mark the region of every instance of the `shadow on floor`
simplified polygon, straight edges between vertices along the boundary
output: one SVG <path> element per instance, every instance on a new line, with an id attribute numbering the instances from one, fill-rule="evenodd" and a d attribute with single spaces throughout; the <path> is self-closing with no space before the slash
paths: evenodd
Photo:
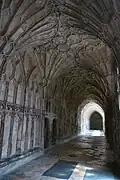
<path id="1" fill-rule="evenodd" d="M 110 163 L 106 163 L 108 164 L 106 165 L 117 179 L 120 180 L 120 168 L 116 162 L 108 162 Z"/>

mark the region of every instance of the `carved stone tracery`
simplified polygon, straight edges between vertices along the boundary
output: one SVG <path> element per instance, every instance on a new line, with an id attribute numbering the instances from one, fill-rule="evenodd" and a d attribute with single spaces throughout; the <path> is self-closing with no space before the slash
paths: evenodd
<path id="1" fill-rule="evenodd" d="M 17 153 L 22 153 L 30 149 L 34 149 L 36 146 L 42 149 L 44 142 L 44 120 L 47 114 L 57 116 L 58 135 L 59 139 L 63 137 L 74 135 L 77 131 L 75 114 L 79 105 L 85 101 L 91 99 L 98 102 L 107 112 L 110 100 L 113 94 L 112 84 L 113 86 L 112 78 L 113 74 L 112 67 L 114 63 L 119 67 L 120 45 L 120 6 L 118 0 L 96 0 L 92 1 L 80 0 L 24 0 L 2 0 L 0 4 L 0 112 L 1 118 L 0 151 L 1 157 L 6 158 Z M 6 120 L 7 116 L 12 119 L 8 122 L 11 124 L 7 140 L 5 136 Z M 46 105 L 47 101 L 51 102 L 51 106 L 48 113 L 46 110 Z M 2 150 L 2 142 L 5 142 L 8 152 Z M 15 140 L 15 146 L 9 144 Z M 12 137 L 16 135 L 16 139 Z"/>

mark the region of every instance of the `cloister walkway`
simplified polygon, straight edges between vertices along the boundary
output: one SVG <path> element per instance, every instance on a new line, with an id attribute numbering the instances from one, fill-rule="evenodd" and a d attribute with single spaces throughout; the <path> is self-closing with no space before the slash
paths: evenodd
<path id="1" fill-rule="evenodd" d="M 18 169 L 12 173 L 5 176 L 0 179 L 3 180 L 54 180 L 67 179 L 74 180 L 111 180 L 118 179 L 114 174 L 111 169 L 108 168 L 108 164 L 112 162 L 112 160 L 111 155 L 109 158 L 109 153 L 106 149 L 105 137 L 103 136 L 78 136 L 78 137 L 70 141 L 63 144 L 57 146 L 45 152 L 45 155 L 37 159 L 32 161 L 24 166 Z"/>

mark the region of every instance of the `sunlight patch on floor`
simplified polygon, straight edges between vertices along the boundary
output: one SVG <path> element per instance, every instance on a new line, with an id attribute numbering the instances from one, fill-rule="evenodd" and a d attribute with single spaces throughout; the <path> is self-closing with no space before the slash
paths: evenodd
<path id="1" fill-rule="evenodd" d="M 89 131 L 82 132 L 78 135 L 91 136 L 105 136 L 103 131 L 97 130 L 87 130 Z"/>

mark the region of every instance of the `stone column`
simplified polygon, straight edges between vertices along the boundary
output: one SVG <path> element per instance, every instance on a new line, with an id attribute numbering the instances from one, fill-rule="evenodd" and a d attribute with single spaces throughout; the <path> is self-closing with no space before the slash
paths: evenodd
<path id="1" fill-rule="evenodd" d="M 53 146 L 52 145 L 52 138 L 53 126 L 53 119 L 51 118 L 52 119 L 48 118 L 50 127 L 49 132 L 49 147 Z"/>
<path id="2" fill-rule="evenodd" d="M 8 154 L 8 150 L 9 140 L 10 124 L 11 118 L 10 114 L 7 114 L 5 117 L 4 133 L 3 136 L 2 151 L 1 159 L 2 158 L 7 158 Z"/>
<path id="3" fill-rule="evenodd" d="M 17 138 L 18 124 L 19 118 L 16 114 L 14 117 L 14 123 L 12 137 L 12 146 L 11 155 L 17 154 L 16 153 L 16 148 L 17 142 Z"/>
<path id="4" fill-rule="evenodd" d="M 23 122 L 24 120 L 23 124 L 23 128 L 21 142 L 21 152 L 24 152 L 25 150 L 25 137 L 26 139 L 25 135 L 26 137 L 26 132 L 27 122 L 27 118 L 24 114 L 24 117 Z"/>
<path id="5" fill-rule="evenodd" d="M 8 156 L 10 156 L 12 152 L 12 146 L 13 142 L 12 144 L 12 138 L 13 132 L 14 122 L 15 112 L 14 111 L 10 113 L 10 129 L 9 133 L 8 146 Z"/>
<path id="6" fill-rule="evenodd" d="M 41 120 L 41 148 L 44 149 L 44 124 L 45 118 L 46 108 L 45 110 L 46 104 L 45 105 L 46 101 L 46 86 L 43 86 L 42 89 L 42 107 Z"/>
<path id="7" fill-rule="evenodd" d="M 40 124 L 39 126 L 40 122 L 40 116 L 37 116 L 37 114 L 34 118 L 34 136 L 33 147 L 39 147 L 39 143 L 40 135 L 39 137 L 40 132 L 39 134 L 40 130 Z"/>
<path id="8" fill-rule="evenodd" d="M 29 115 L 28 128 L 28 149 L 32 148 L 31 147 L 31 133 L 32 123 L 32 119 L 31 115 Z"/>

